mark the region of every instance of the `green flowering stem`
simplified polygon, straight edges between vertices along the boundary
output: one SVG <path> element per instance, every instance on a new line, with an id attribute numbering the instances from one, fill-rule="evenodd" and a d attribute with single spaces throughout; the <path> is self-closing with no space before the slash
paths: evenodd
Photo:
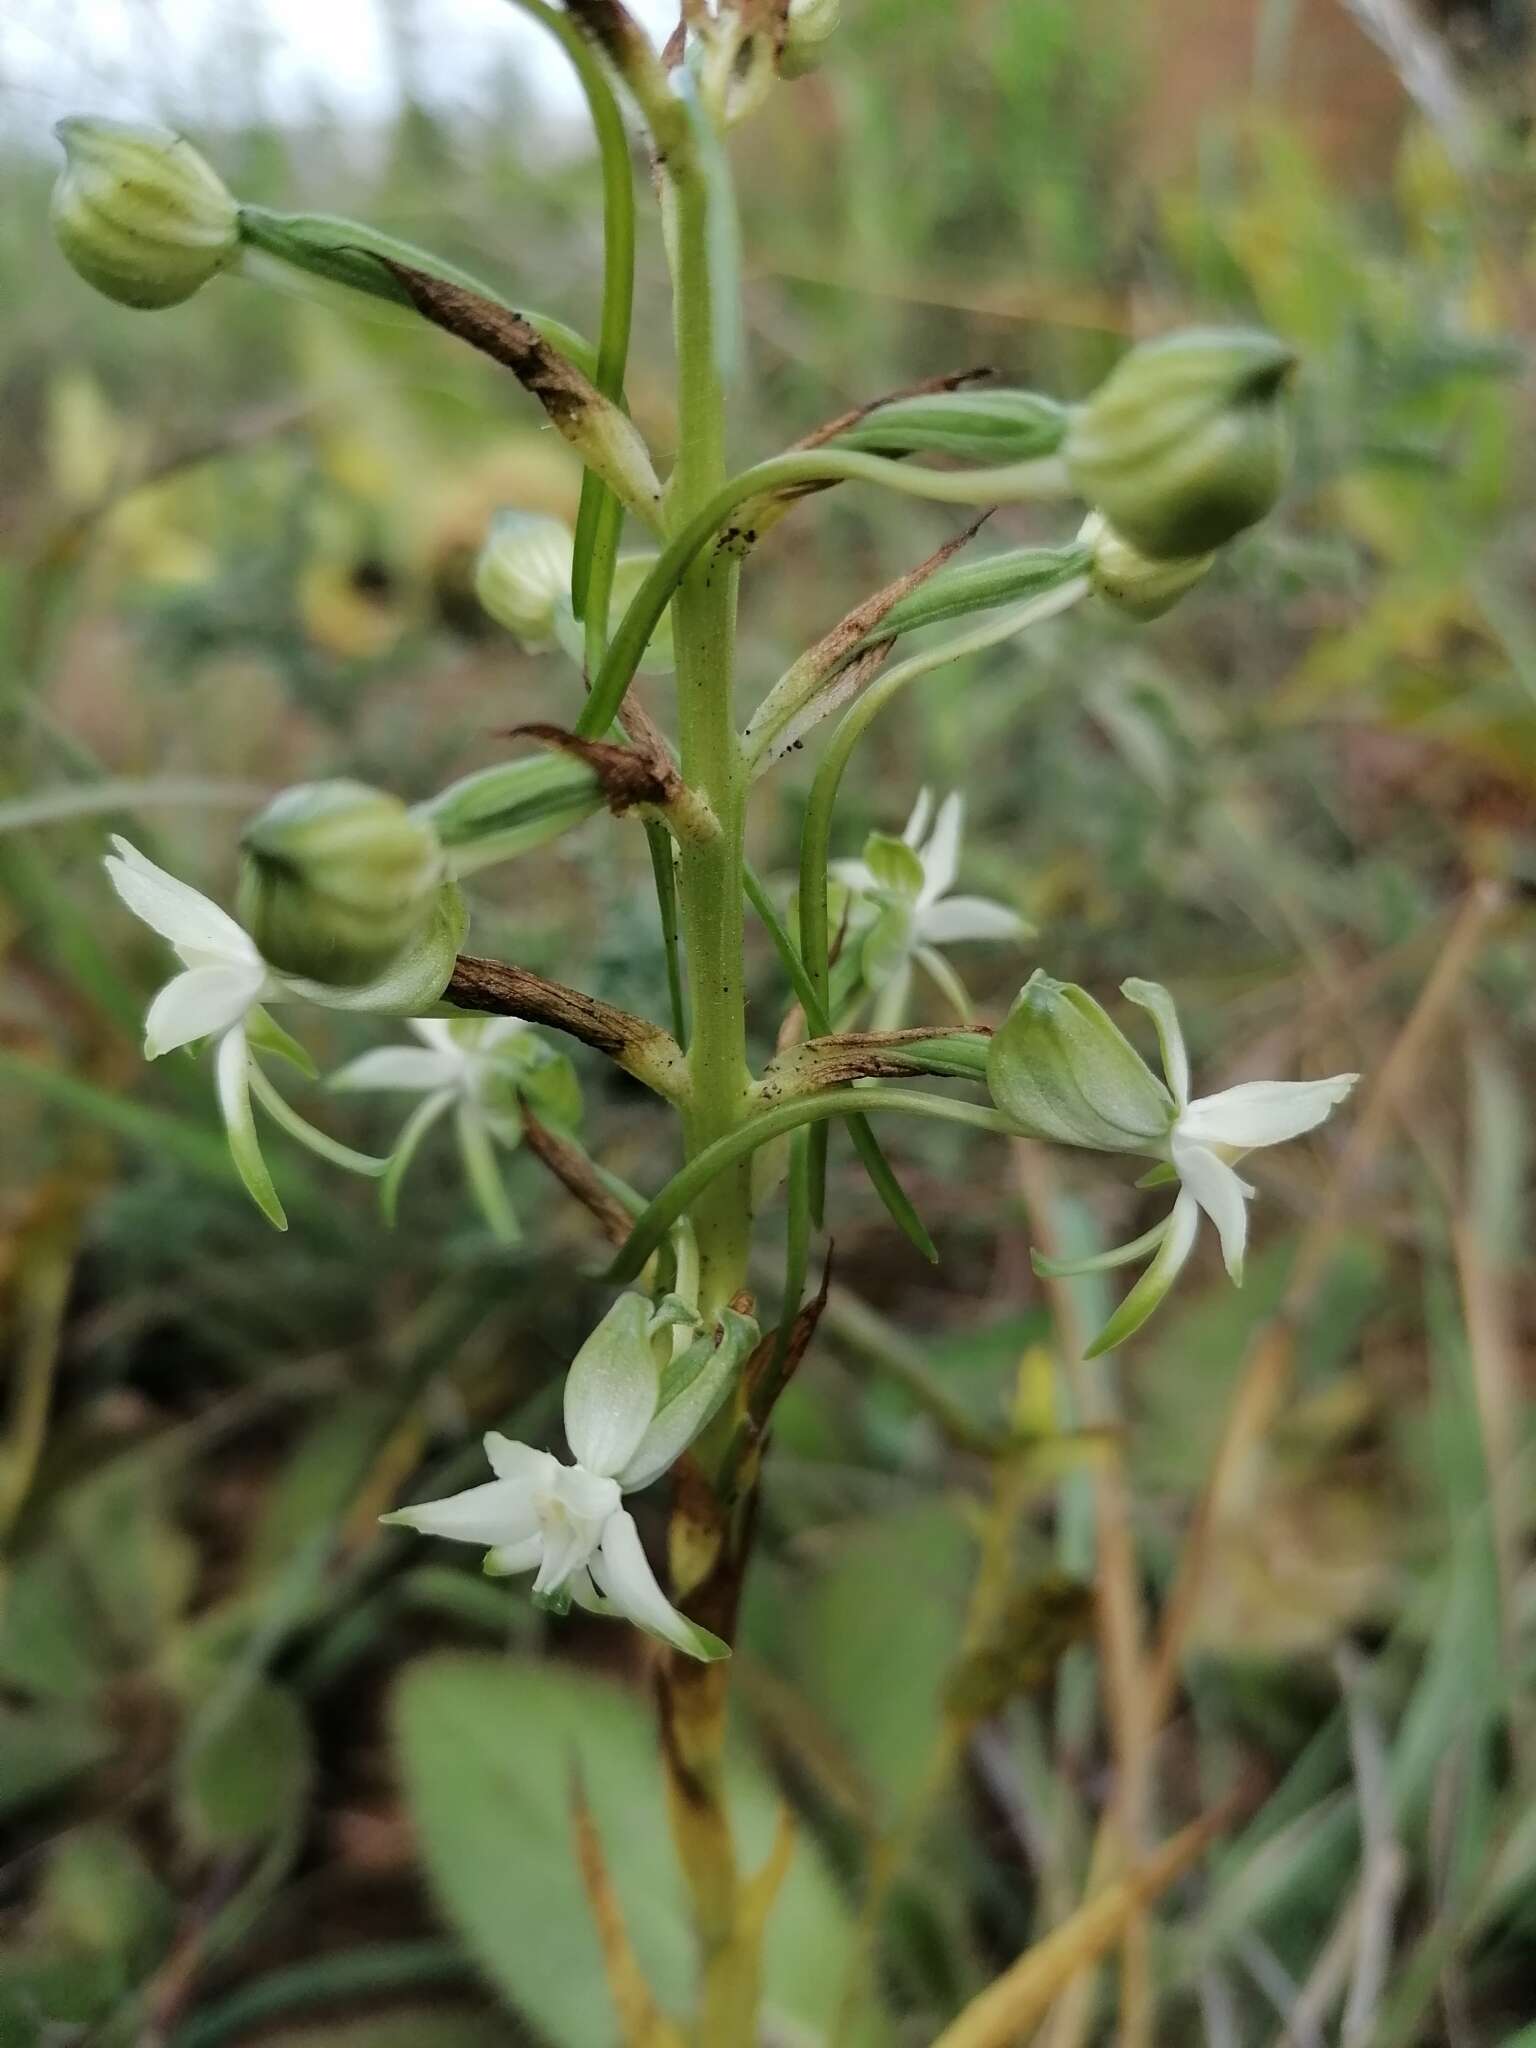
<path id="1" fill-rule="evenodd" d="M 678 842 L 676 882 L 692 1012 L 683 1142 L 691 1163 L 715 1157 L 739 1135 L 748 1100 L 743 942 L 745 768 L 735 730 L 732 688 L 739 558 L 721 553 L 698 561 L 702 543 L 678 546 L 677 536 L 699 531 L 725 480 L 725 411 L 717 335 L 719 283 L 714 274 L 710 192 L 684 121 L 674 150 L 662 149 L 673 285 L 680 446 L 665 498 L 669 571 L 641 588 L 661 592 L 651 626 L 672 601 L 681 776 L 711 807 L 722 829 L 714 839 Z M 696 2036 L 724 2048 L 748 2048 L 757 2039 L 762 1931 L 751 1923 L 724 1790 L 729 1661 L 706 1665 L 672 1654 L 661 1665 L 658 1690 L 669 1814 L 700 1953 Z M 674 1596 L 700 1625 L 731 1640 L 748 1539 L 730 1513 L 732 1478 L 723 1467 L 732 1403 L 694 1446 L 701 1478 L 675 1498 L 668 1540 Z M 707 1322 L 746 1287 L 752 1218 L 749 1155 L 744 1153 L 697 1177 L 669 1221 L 688 1216 L 698 1253 L 698 1307 Z M 632 603 L 591 694 L 579 731 L 603 734 L 616 716 L 651 630 L 630 648 L 619 646 L 637 611 Z M 615 25 L 613 15 L 581 8 L 584 24 L 598 34 Z"/>
<path id="2" fill-rule="evenodd" d="M 695 1206 L 700 1195 L 723 1175 L 744 1163 L 760 1146 L 801 1127 L 854 1113 L 891 1112 L 958 1124 L 1004 1136 L 1015 1134 L 1009 1121 L 992 1108 L 937 1095 L 876 1085 L 832 1089 L 819 1094 L 799 1097 L 766 1108 L 695 1155 L 649 1205 L 606 1277 L 615 1286 L 633 1279 L 680 1215 Z"/>
<path id="3" fill-rule="evenodd" d="M 711 541 L 721 540 L 720 554 L 732 561 L 754 543 L 756 530 L 730 527 L 731 515 L 753 499 L 817 488 L 841 481 L 861 481 L 931 502 L 978 505 L 1062 495 L 1066 486 L 1057 462 L 1034 460 L 988 468 L 947 471 L 920 468 L 897 460 L 829 447 L 779 455 L 724 482 L 677 527 L 621 620 L 577 728 L 586 737 L 598 736 L 610 726 L 655 628 L 696 558 Z"/>
<path id="4" fill-rule="evenodd" d="M 978 653 L 1077 603 L 1088 591 L 1089 579 L 1071 551 L 1063 551 L 1061 582 L 1014 607 L 990 615 L 969 630 L 909 658 L 879 675 L 840 720 L 814 779 L 802 831 L 799 891 L 800 933 L 803 960 L 825 1015 L 830 997 L 830 939 L 828 909 L 828 869 L 833 815 L 843 774 L 855 746 L 878 713 L 910 683 L 954 661 Z M 824 1199 L 826 1139 L 821 1133 L 813 1144 L 811 1187 L 813 1211 L 820 1218 Z"/>

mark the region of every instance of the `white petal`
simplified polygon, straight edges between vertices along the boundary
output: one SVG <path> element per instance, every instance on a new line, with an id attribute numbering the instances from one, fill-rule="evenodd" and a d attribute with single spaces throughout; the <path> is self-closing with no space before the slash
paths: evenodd
<path id="1" fill-rule="evenodd" d="M 495 1546 L 487 1551 L 482 1568 L 488 1576 L 503 1577 L 533 1569 L 540 1563 L 543 1552 L 543 1537 L 536 1534 L 517 1543 Z"/>
<path id="2" fill-rule="evenodd" d="M 834 860 L 829 866 L 830 876 L 856 895 L 865 896 L 877 887 L 875 878 L 867 863 L 862 859 L 849 859 Z"/>
<path id="3" fill-rule="evenodd" d="M 975 1014 L 974 1007 L 961 979 L 942 954 L 929 945 L 917 946 L 914 958 L 928 975 L 963 1024 L 969 1023 Z"/>
<path id="4" fill-rule="evenodd" d="M 532 1024 L 522 1019 L 498 1016 L 485 1018 L 476 1049 L 482 1053 L 489 1053 L 509 1041 L 526 1035 L 535 1029 Z"/>
<path id="5" fill-rule="evenodd" d="M 1179 1120 L 1179 1128 L 1200 1143 L 1245 1150 L 1286 1141 L 1317 1127 L 1347 1097 L 1359 1077 L 1355 1074 L 1343 1074 L 1308 1082 L 1254 1082 L 1241 1084 L 1191 1103 Z"/>
<path id="6" fill-rule="evenodd" d="M 950 892 L 958 873 L 964 814 L 964 798 L 958 790 L 947 796 L 939 807 L 932 829 L 921 849 L 924 880 L 919 902 L 928 905 Z"/>
<path id="7" fill-rule="evenodd" d="M 573 1575 L 587 1566 L 611 1516 L 619 1511 L 620 1497 L 616 1482 L 577 1468 L 558 1467 L 553 1486 L 540 1502 L 539 1525 L 544 1547 L 533 1591 L 537 1597 L 561 1591 Z"/>
<path id="8" fill-rule="evenodd" d="M 425 1093 L 456 1086 L 462 1071 L 462 1064 L 434 1051 L 409 1047 L 383 1047 L 362 1054 L 329 1077 L 328 1087 L 344 1090 L 396 1090 Z"/>
<path id="9" fill-rule="evenodd" d="M 910 998 L 913 978 L 912 964 L 909 959 L 903 958 L 890 977 L 879 989 L 872 1019 L 873 1028 L 878 1031 L 896 1030 L 902 1027 Z"/>
<path id="10" fill-rule="evenodd" d="M 547 1488 L 559 1469 L 559 1461 L 549 1453 L 490 1430 L 482 1439 L 485 1456 L 496 1478 L 530 1487 Z"/>
<path id="11" fill-rule="evenodd" d="M 232 1160 L 246 1190 L 277 1229 L 287 1230 L 285 1213 L 262 1155 L 250 1099 L 250 1058 L 244 1026 L 238 1022 L 220 1039 L 215 1058 L 216 1091 Z"/>
<path id="12" fill-rule="evenodd" d="M 125 840 L 114 837 L 115 853 L 104 861 L 114 889 L 132 912 L 173 945 L 189 947 L 222 960 L 247 961 L 259 958 L 253 942 L 240 926 L 210 899 L 152 863 Z"/>
<path id="13" fill-rule="evenodd" d="M 619 1297 L 581 1347 L 567 1375 L 564 1397 L 564 1415 L 567 1438 L 576 1461 L 590 1472 L 610 1476 L 622 1470 L 633 1455 L 655 1413 L 659 1397 L 659 1371 L 647 1334 L 651 1303 L 642 1295 L 627 1292 Z"/>
<path id="14" fill-rule="evenodd" d="M 620 1510 L 610 1518 L 603 1532 L 600 1548 L 590 1564 L 599 1589 L 624 1617 L 687 1654 L 709 1662 L 729 1654 L 728 1646 L 678 1612 L 666 1599 L 645 1555 L 634 1520 L 627 1511 Z"/>
<path id="15" fill-rule="evenodd" d="M 462 1049 L 457 1040 L 452 1029 L 453 1020 L 444 1018 L 413 1018 L 407 1020 L 408 1027 L 427 1045 L 437 1051 L 450 1054 L 456 1059 L 462 1059 Z"/>
<path id="16" fill-rule="evenodd" d="M 260 994 L 266 976 L 259 962 L 243 965 L 199 966 L 179 974 L 155 996 L 145 1019 L 145 1057 L 151 1060 L 191 1042 L 227 1031 L 242 1020 Z"/>
<path id="17" fill-rule="evenodd" d="M 1241 1284 L 1247 1232 L 1247 1198 L 1252 1192 L 1233 1169 L 1208 1148 L 1175 1132 L 1171 1145 L 1172 1160 L 1183 1185 L 1218 1228 L 1226 1270 L 1235 1283 Z"/>
<path id="18" fill-rule="evenodd" d="M 953 896 L 921 907 L 917 920 L 917 936 L 922 940 L 935 945 L 978 940 L 1013 940 L 1026 936 L 1028 929 L 1022 917 L 1005 906 L 977 897 Z"/>
<path id="19" fill-rule="evenodd" d="M 1158 1035 L 1165 1077 L 1177 1107 L 1183 1111 L 1189 1100 L 1190 1071 L 1187 1051 L 1175 1004 L 1168 990 L 1158 983 L 1132 977 L 1121 984 L 1122 994 L 1152 1015 Z"/>
<path id="20" fill-rule="evenodd" d="M 380 1518 L 388 1523 L 410 1527 L 422 1534 L 494 1548 L 521 1544 L 540 1533 L 535 1491 L 521 1482 L 497 1479 L 448 1497 L 404 1508 Z"/>
<path id="21" fill-rule="evenodd" d="M 901 835 L 904 842 L 916 851 L 928 832 L 933 810 L 933 798 L 930 790 L 925 787 L 920 790 L 911 813 Z"/>

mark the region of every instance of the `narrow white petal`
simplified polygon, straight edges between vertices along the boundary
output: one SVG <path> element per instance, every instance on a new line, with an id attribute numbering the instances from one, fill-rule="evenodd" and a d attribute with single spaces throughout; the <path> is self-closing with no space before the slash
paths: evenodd
<path id="1" fill-rule="evenodd" d="M 878 1031 L 898 1030 L 904 1023 L 912 989 L 913 971 L 910 959 L 902 958 L 890 978 L 879 987 L 872 1022 L 873 1028 Z"/>
<path id="2" fill-rule="evenodd" d="M 385 1521 L 414 1529 L 421 1534 L 496 1548 L 524 1543 L 540 1534 L 536 1498 L 528 1487 L 515 1481 L 496 1479 L 448 1497 L 403 1508 L 381 1518 Z"/>
<path id="3" fill-rule="evenodd" d="M 615 1475 L 627 1465 L 655 1415 L 659 1396 L 659 1371 L 648 1337 L 650 1302 L 633 1292 L 621 1295 L 582 1345 L 567 1375 L 564 1397 L 564 1418 L 568 1442 L 578 1464 L 599 1475 Z"/>
<path id="4" fill-rule="evenodd" d="M 408 1028 L 433 1050 L 450 1054 L 457 1060 L 463 1059 L 463 1052 L 454 1035 L 452 1028 L 453 1020 L 444 1018 L 413 1018 L 407 1020 Z"/>
<path id="5" fill-rule="evenodd" d="M 215 1058 L 216 1090 L 230 1153 L 242 1183 L 270 1222 L 280 1231 L 288 1228 L 285 1213 L 263 1158 L 251 1106 L 249 1078 L 250 1058 L 243 1024 L 236 1024 L 220 1039 Z"/>
<path id="6" fill-rule="evenodd" d="M 1175 1133 L 1171 1146 L 1173 1163 L 1184 1186 L 1218 1228 L 1226 1270 L 1235 1283 L 1241 1284 L 1247 1233 L 1247 1198 L 1252 1192 L 1230 1166 L 1205 1146 Z"/>
<path id="7" fill-rule="evenodd" d="M 1179 1120 L 1180 1129 L 1200 1143 L 1244 1150 L 1284 1142 L 1317 1127 L 1348 1095 L 1359 1077 L 1355 1074 L 1341 1074 L 1326 1079 L 1304 1082 L 1254 1082 L 1241 1084 L 1191 1103 Z"/>
<path id="8" fill-rule="evenodd" d="M 610 1517 L 590 1566 L 599 1589 L 625 1618 L 687 1654 L 709 1662 L 729 1654 L 729 1646 L 679 1613 L 664 1596 L 645 1555 L 634 1520 L 622 1509 Z"/>
<path id="9" fill-rule="evenodd" d="M 964 799 L 960 792 L 952 792 L 939 806 L 932 829 L 921 849 L 924 880 L 919 900 L 922 905 L 930 905 L 949 892 L 958 874 L 964 815 Z"/>
<path id="10" fill-rule="evenodd" d="M 496 1479 L 515 1483 L 531 1488 L 547 1488 L 560 1470 L 559 1461 L 550 1453 L 490 1430 L 483 1437 L 483 1449 Z"/>
<path id="11" fill-rule="evenodd" d="M 968 1024 L 975 1014 L 974 1007 L 963 982 L 941 953 L 929 945 L 919 945 L 913 956 L 937 987 L 962 1024 Z"/>
<path id="12" fill-rule="evenodd" d="M 1189 1101 L 1190 1071 L 1186 1045 L 1172 995 L 1161 984 L 1132 977 L 1122 984 L 1122 994 L 1152 1015 L 1158 1035 L 1165 1077 L 1177 1107 L 1182 1111 Z"/>
<path id="13" fill-rule="evenodd" d="M 919 792 L 911 813 L 901 835 L 904 842 L 916 851 L 928 832 L 933 812 L 933 798 L 930 790 L 925 786 Z"/>
<path id="14" fill-rule="evenodd" d="M 562 1521 L 552 1526 L 546 1525 L 541 1533 L 541 1547 L 537 1573 L 532 1590 L 535 1597 L 558 1594 L 575 1574 L 585 1571 L 595 1549 L 595 1532 L 581 1523 Z"/>
<path id="15" fill-rule="evenodd" d="M 952 896 L 920 908 L 916 924 L 917 938 L 935 945 L 972 941 L 1015 940 L 1027 935 L 1028 927 L 1017 913 L 1003 905 L 978 897 Z"/>
<path id="16" fill-rule="evenodd" d="M 455 1086 L 460 1078 L 461 1065 L 436 1052 L 412 1047 L 383 1047 L 364 1053 L 330 1076 L 327 1086 L 339 1090 L 431 1092 Z"/>
<path id="17" fill-rule="evenodd" d="M 152 863 L 125 840 L 114 837 L 115 853 L 104 861 L 114 890 L 132 912 L 173 945 L 191 947 L 206 954 L 233 961 L 256 960 L 256 947 L 242 928 L 210 899 Z"/>
<path id="18" fill-rule="evenodd" d="M 485 1019 L 476 1050 L 486 1055 L 509 1041 L 523 1037 L 534 1030 L 534 1026 L 525 1020 L 509 1017 L 490 1017 Z"/>
<path id="19" fill-rule="evenodd" d="M 252 966 L 202 966 L 186 970 L 161 989 L 152 1002 L 145 1019 L 145 1057 L 151 1059 L 195 1041 L 229 1030 L 241 1021 L 260 993 L 264 975 L 259 963 Z"/>

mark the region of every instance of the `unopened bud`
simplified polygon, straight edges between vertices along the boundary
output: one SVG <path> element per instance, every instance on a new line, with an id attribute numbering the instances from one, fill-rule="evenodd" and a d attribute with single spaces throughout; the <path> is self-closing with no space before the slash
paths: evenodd
<path id="1" fill-rule="evenodd" d="M 1189 589 L 1204 578 L 1215 560 L 1214 552 L 1185 558 L 1156 559 L 1140 552 L 1117 533 L 1097 511 L 1086 519 L 1077 538 L 1093 550 L 1090 575 L 1093 592 L 1114 608 L 1140 621 L 1152 620 L 1171 609 Z"/>
<path id="2" fill-rule="evenodd" d="M 461 877 L 549 842 L 602 809 L 606 801 L 598 773 L 590 763 L 568 754 L 549 752 L 499 764 L 468 775 L 416 809 L 416 816 L 433 828 L 453 873 Z"/>
<path id="3" fill-rule="evenodd" d="M 1296 361 L 1290 348 L 1269 334 L 1239 330 L 1190 330 L 1133 348 L 1073 418 L 1062 450 L 1073 486 L 1127 542 L 1152 559 L 1192 558 L 1217 548 L 1266 515 L 1277 500 L 1289 469 L 1291 436 L 1285 390 Z"/>
<path id="4" fill-rule="evenodd" d="M 510 631 L 529 649 L 547 646 L 555 637 L 557 607 L 569 591 L 574 544 L 570 529 L 553 517 L 508 510 L 496 515 L 475 567 L 475 590 L 481 604 L 493 619 Z"/>
<path id="5" fill-rule="evenodd" d="M 242 918 L 263 957 L 278 971 L 329 985 L 354 986 L 376 980 L 402 955 L 432 917 L 446 867 L 436 830 L 395 797 L 351 780 L 335 780 L 295 787 L 280 794 L 242 835 L 245 863 L 239 903 Z"/>
<path id="6" fill-rule="evenodd" d="M 1098 1150 L 1156 1154 L 1177 1114 L 1170 1094 L 1101 1007 L 1081 986 L 1062 983 L 1037 970 L 1022 990 L 1012 1011 L 993 1039 L 987 1061 L 987 1083 L 996 1105 L 1025 1136 Z"/>
<path id="7" fill-rule="evenodd" d="M 842 0 L 790 0 L 779 64 L 780 74 L 787 78 L 796 78 L 815 68 L 821 61 L 826 45 L 839 26 Z"/>
<path id="8" fill-rule="evenodd" d="M 912 395 L 877 405 L 837 435 L 830 445 L 881 454 L 936 453 L 991 466 L 1041 459 L 1055 454 L 1063 442 L 1071 417 L 1068 407 L 1043 395 L 1020 389 L 984 387 Z"/>
<path id="9" fill-rule="evenodd" d="M 215 171 L 186 139 L 164 128 L 75 116 L 56 124 L 67 161 L 54 189 L 51 210 L 56 239 L 70 264 L 87 282 L 113 300 L 137 308 L 160 308 L 183 302 L 235 259 L 239 245 L 237 204 Z"/>

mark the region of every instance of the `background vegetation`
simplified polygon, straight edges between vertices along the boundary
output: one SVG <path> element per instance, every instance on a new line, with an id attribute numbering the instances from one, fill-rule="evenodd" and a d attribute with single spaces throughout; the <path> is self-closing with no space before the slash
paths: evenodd
<path id="1" fill-rule="evenodd" d="M 1536 1587 L 1529 1394 L 1536 598 L 1527 344 L 1536 307 L 1517 12 L 1464 7 L 1392 66 L 1340 8 L 852 0 L 831 61 L 741 136 L 751 354 L 745 459 L 906 378 L 977 365 L 1074 397 L 1135 333 L 1199 316 L 1256 316 L 1304 349 L 1302 465 L 1288 505 L 1167 620 L 1142 630 L 1087 613 L 936 679 L 875 733 L 849 782 L 838 852 L 901 824 L 920 785 L 967 792 L 967 881 L 1036 923 L 1029 948 L 977 951 L 970 986 L 993 1019 L 1035 963 L 1107 994 L 1125 974 L 1157 974 L 1179 996 L 1203 1083 L 1359 1067 L 1365 1087 L 1319 1142 L 1265 1157 L 1249 1284 L 1234 1294 L 1207 1246 L 1156 1324 L 1099 1372 L 1077 1364 L 1099 1284 L 1037 1282 L 1026 1248 L 1116 1242 L 1152 1220 L 1126 1176 L 921 1126 L 885 1136 L 945 1256 L 922 1268 L 836 1147 L 837 1278 L 815 1355 L 782 1410 L 740 1659 L 739 1805 L 765 1841 L 779 1795 L 802 1824 L 771 1953 L 775 2043 L 922 2042 L 1082 1895 L 1113 1786 L 1140 1773 L 1155 1837 L 1230 1797 L 1219 1842 L 1110 1970 L 1078 1976 L 1048 2022 L 1052 2048 L 1093 2041 L 1483 2046 L 1536 2039 Z M 466 1558 L 376 1529 L 380 1509 L 468 1482 L 484 1426 L 554 1440 L 559 1372 L 602 1303 L 593 1231 L 525 1158 L 511 1168 L 526 1244 L 492 1244 L 441 1149 L 424 1154 L 390 1235 L 367 1188 L 271 1147 L 294 1229 L 275 1238 L 232 1183 L 206 1075 L 188 1059 L 141 1066 L 138 1026 L 162 959 L 103 886 L 103 833 L 118 828 L 215 894 L 229 889 L 236 822 L 279 783 L 348 772 L 416 796 L 501 752 L 519 720 L 566 716 L 577 684 L 559 657 L 525 658 L 475 608 L 468 568 L 497 505 L 574 511 L 576 470 L 515 391 L 444 341 L 227 284 L 152 322 L 95 300 L 43 241 L 49 162 L 13 155 L 0 220 L 0 1175 L 0 1323 L 10 1400 L 0 1471 L 0 2042 L 453 2048 L 522 2040 L 590 2048 L 614 2036 L 567 1806 L 575 1759 L 642 1957 L 665 1993 L 689 1972 L 643 1692 L 643 1641 L 576 1618 L 553 1628 Z M 510 72 L 488 117 L 451 121 L 409 94 L 389 127 L 203 125 L 197 137 L 244 198 L 357 213 L 590 325 L 599 271 L 592 164 L 539 128 Z M 643 845 L 602 820 L 475 889 L 476 944 L 659 1017 L 666 999 Z M 943 537 L 941 512 L 840 491 L 779 528 L 749 584 L 744 667 L 762 685 L 852 601 Z M 670 1171 L 641 1093 L 581 1055 L 593 1149 L 647 1188 Z M 659 250 L 644 247 L 635 406 L 665 445 L 667 396 Z M 806 769 L 756 814 L 757 860 L 787 885 Z M 383 1142 L 395 1111 L 314 1103 L 357 1143 Z M 846 1980 L 875 1959 L 881 2013 L 839 2030 Z M 310 1041 L 334 1062 L 379 1034 L 316 1011 Z M 785 1002 L 771 946 L 752 935 L 761 1034 Z M 994 522 L 1009 539 L 1056 533 L 1061 517 L 1020 507 Z"/>

